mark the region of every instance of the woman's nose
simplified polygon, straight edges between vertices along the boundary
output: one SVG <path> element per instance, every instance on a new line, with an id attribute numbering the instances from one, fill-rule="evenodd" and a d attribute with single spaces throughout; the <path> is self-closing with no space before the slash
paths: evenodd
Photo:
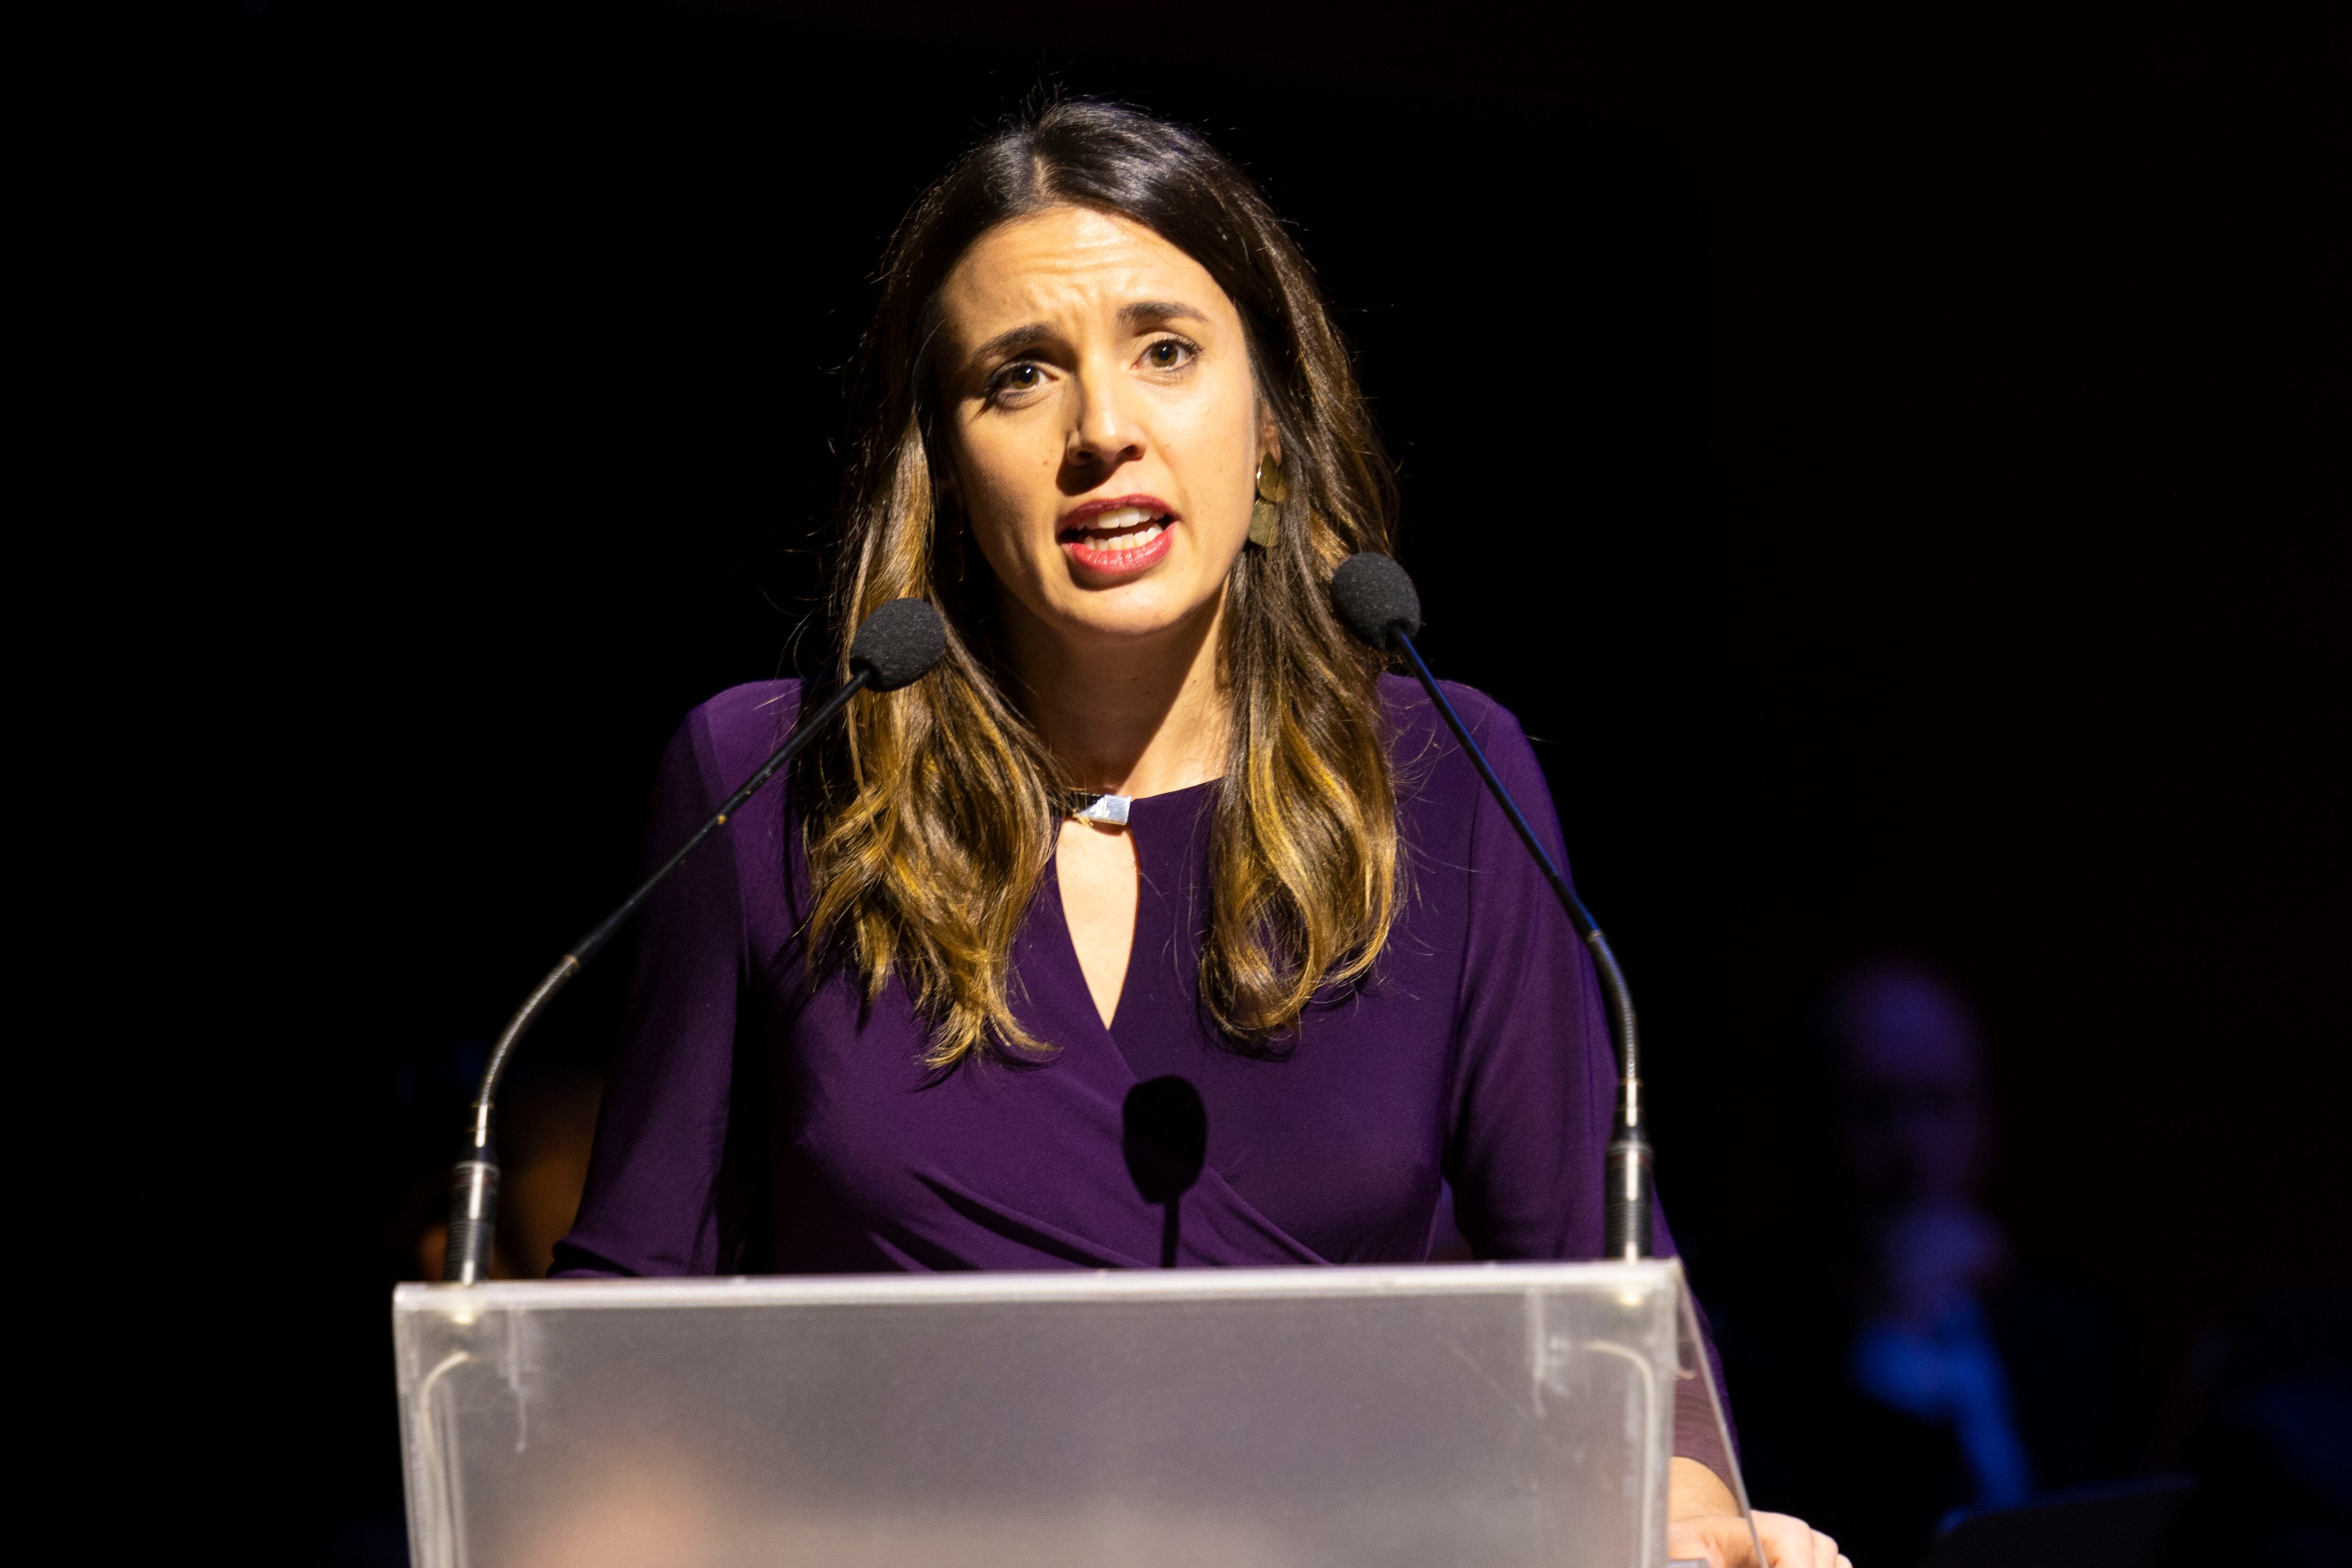
<path id="1" fill-rule="evenodd" d="M 1147 447 L 1140 412 L 1122 377 L 1088 375 L 1080 378 L 1077 416 L 1070 434 L 1065 459 L 1073 468 L 1107 470 L 1140 457 Z"/>

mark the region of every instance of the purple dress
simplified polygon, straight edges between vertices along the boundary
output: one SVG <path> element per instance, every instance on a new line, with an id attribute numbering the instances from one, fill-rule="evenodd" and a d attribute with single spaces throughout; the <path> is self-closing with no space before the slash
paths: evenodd
<path id="1" fill-rule="evenodd" d="M 558 1274 L 627 1275 L 1157 1267 L 1163 1212 L 1140 1197 L 1122 1153 L 1122 1103 L 1139 1081 L 1175 1074 L 1195 1086 L 1207 1112 L 1207 1165 L 1179 1212 L 1181 1266 L 1413 1263 L 1427 1258 L 1442 1181 L 1452 1183 L 1459 1228 L 1481 1259 L 1591 1259 L 1601 1248 L 1602 1158 L 1612 1118 L 1615 1068 L 1591 959 L 1533 862 L 1417 685 L 1391 676 L 1380 694 L 1393 725 L 1401 812 L 1400 917 L 1369 986 L 1308 1010 L 1284 1060 L 1247 1059 L 1219 1044 L 1196 996 L 1213 783 L 1135 801 L 1129 824 L 1141 880 L 1130 963 L 1110 1028 L 1096 1011 L 1049 872 L 1014 946 L 1013 1010 L 1034 1037 L 1058 1048 L 1042 1066 L 977 1060 L 943 1077 L 920 1065 L 925 1029 L 896 981 L 867 1005 L 854 973 L 810 985 L 799 934 L 811 903 L 806 861 L 784 789 L 764 790 L 645 910 L 627 1032 L 609 1084 L 577 1226 L 557 1248 Z M 664 857 L 778 745 L 800 709 L 797 681 L 736 687 L 694 710 L 668 748 L 653 796 L 646 848 Z M 1453 686 L 1452 699 L 1559 864 L 1566 858 L 1544 776 L 1514 718 L 1479 693 Z M 1724 1468 L 1703 1403 L 1679 1405 L 1676 1450 Z M 1674 1251 L 1661 1215 L 1654 1250 Z"/>

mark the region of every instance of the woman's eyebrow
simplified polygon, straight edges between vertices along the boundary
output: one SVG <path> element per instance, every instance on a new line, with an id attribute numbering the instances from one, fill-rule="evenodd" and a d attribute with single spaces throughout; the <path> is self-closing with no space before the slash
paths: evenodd
<path id="1" fill-rule="evenodd" d="M 976 364 L 1016 353 L 1053 336 L 1055 330 L 1049 322 L 1032 321 L 993 335 L 972 350 L 970 357 Z M 1211 325 L 1211 318 L 1198 309 L 1180 301 L 1135 301 L 1120 307 L 1117 314 L 1121 326 L 1131 331 L 1147 325 L 1180 319 Z"/>
<path id="2" fill-rule="evenodd" d="M 1176 301 L 1138 301 L 1122 306 L 1118 312 L 1120 323 L 1130 330 L 1144 324 L 1177 320 L 1186 320 L 1208 325 L 1212 320 L 1202 311 L 1184 303 Z"/>
<path id="3" fill-rule="evenodd" d="M 983 362 L 1003 356 L 1028 347 L 1050 336 L 1053 330 L 1049 324 L 1041 321 L 1028 323 L 999 333 L 976 347 L 969 357 L 975 362 Z"/>

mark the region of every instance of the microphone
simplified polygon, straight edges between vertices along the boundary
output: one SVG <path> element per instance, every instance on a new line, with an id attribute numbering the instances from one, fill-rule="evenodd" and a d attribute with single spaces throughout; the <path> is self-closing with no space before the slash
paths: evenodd
<path id="1" fill-rule="evenodd" d="M 1651 1255 L 1653 1160 L 1643 1115 L 1638 1036 L 1631 995 L 1611 946 L 1586 906 L 1565 880 L 1432 674 L 1411 640 L 1422 628 L 1420 601 L 1410 575 L 1391 556 L 1363 552 L 1342 563 L 1330 582 L 1333 608 L 1353 636 L 1379 651 L 1401 653 L 1474 764 L 1486 786 L 1542 871 L 1592 956 L 1615 1027 L 1622 1066 L 1616 1112 L 1605 1165 L 1604 1258 L 1613 1260 L 1635 1260 Z"/>
<path id="2" fill-rule="evenodd" d="M 1163 1206 L 1161 1268 L 1175 1268 L 1180 1237 L 1180 1201 L 1200 1178 L 1205 1162 L 1207 1125 L 1205 1107 L 1195 1086 L 1181 1076 L 1163 1076 L 1139 1083 L 1126 1095 L 1122 1110 L 1122 1152 L 1130 1177 L 1144 1202 Z"/>
<path id="3" fill-rule="evenodd" d="M 497 1039 L 483 1072 L 460 1157 L 455 1166 L 443 1280 L 468 1286 L 487 1278 L 492 1252 L 499 1173 L 492 1136 L 494 1097 L 498 1083 L 522 1035 L 549 1004 L 691 853 L 778 773 L 808 741 L 837 719 L 859 690 L 891 691 L 910 684 L 927 673 L 945 653 L 945 631 L 936 609 L 924 601 L 902 597 L 881 605 L 856 631 L 849 654 L 850 679 L 814 713 L 797 725 L 777 751 L 658 868 L 601 923 L 572 948 L 528 996 Z"/>

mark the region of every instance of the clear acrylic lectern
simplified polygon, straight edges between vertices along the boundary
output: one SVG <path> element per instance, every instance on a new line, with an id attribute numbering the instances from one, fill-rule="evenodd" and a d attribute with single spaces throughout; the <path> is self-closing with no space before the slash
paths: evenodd
<path id="1" fill-rule="evenodd" d="M 1714 1398 L 1676 1263 L 568 1282 L 400 1287 L 393 1306 L 414 1558 L 419 1568 L 1369 1568 L 1378 1564 L 1655 1568 L 1664 1558 L 1664 1498 L 1676 1380 L 1694 1378 Z"/>

